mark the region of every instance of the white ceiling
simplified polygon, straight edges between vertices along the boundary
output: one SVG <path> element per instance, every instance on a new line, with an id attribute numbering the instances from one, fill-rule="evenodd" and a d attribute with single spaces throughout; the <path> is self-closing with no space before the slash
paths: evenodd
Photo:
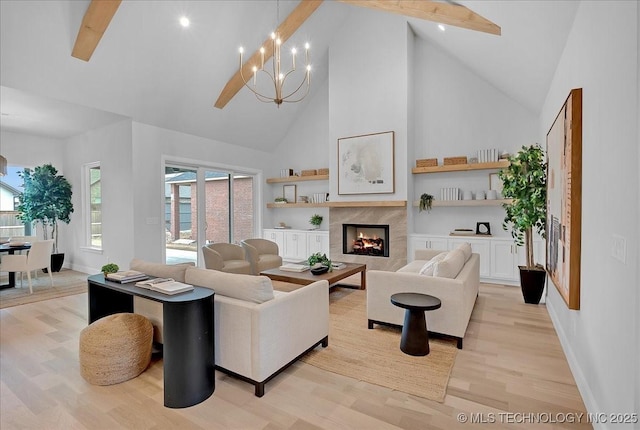
<path id="1" fill-rule="evenodd" d="M 212 107 L 219 93 L 238 67 L 237 47 L 243 44 L 249 53 L 256 49 L 275 26 L 275 1 L 123 1 L 90 61 L 86 62 L 71 57 L 70 53 L 88 1 L 46 1 L 0 1 L 0 105 L 2 130 L 64 138 L 128 117 L 140 122 L 257 149 L 270 150 L 277 145 L 312 97 L 319 84 L 328 78 L 328 50 L 333 36 L 351 14 L 362 13 L 360 8 L 327 0 L 286 44 L 300 46 L 307 40 L 312 44 L 312 94 L 301 103 L 285 104 L 278 109 L 275 105 L 258 103 L 250 91 L 244 89 L 222 110 Z M 535 113 L 539 112 L 579 5 L 576 1 L 477 1 L 460 2 L 502 27 L 502 37 L 451 27 L 440 33 L 435 23 L 409 18 L 409 22 L 419 38 L 439 46 L 493 85 Z M 292 10 L 298 2 L 281 0 L 280 21 Z M 184 29 L 177 23 L 181 14 L 190 17 L 191 27 Z"/>

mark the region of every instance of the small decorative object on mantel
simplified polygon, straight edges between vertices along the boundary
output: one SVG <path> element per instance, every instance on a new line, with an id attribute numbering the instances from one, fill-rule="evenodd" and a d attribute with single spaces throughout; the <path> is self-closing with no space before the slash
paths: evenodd
<path id="1" fill-rule="evenodd" d="M 476 234 L 479 235 L 491 235 L 490 224 L 489 222 L 477 222 L 476 227 Z"/>
<path id="2" fill-rule="evenodd" d="M 434 198 L 431 194 L 424 193 L 420 196 L 419 207 L 419 212 L 425 211 L 430 211 L 432 207 L 432 203 Z"/>
<path id="3" fill-rule="evenodd" d="M 309 221 L 309 222 L 313 227 L 314 225 L 314 229 L 318 229 L 320 226 L 323 220 L 323 216 L 322 216 L 318 214 L 313 214 L 315 215 L 312 215 Z"/>

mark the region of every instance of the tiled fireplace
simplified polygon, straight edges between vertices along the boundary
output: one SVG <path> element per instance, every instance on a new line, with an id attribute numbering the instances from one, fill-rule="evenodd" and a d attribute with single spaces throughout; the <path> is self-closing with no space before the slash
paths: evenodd
<path id="1" fill-rule="evenodd" d="M 331 260 L 366 264 L 368 269 L 395 271 L 405 265 L 407 260 L 407 216 L 406 207 L 380 207 L 356 207 L 330 208 L 329 216 L 330 220 L 330 252 Z"/>

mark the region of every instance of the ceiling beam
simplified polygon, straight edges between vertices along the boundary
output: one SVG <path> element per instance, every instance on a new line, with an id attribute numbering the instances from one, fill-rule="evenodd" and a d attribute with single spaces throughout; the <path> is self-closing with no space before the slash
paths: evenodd
<path id="1" fill-rule="evenodd" d="M 302 0 L 298 5 L 277 28 L 276 32 L 278 32 L 283 43 L 285 43 L 297 30 L 315 11 L 322 3 L 323 0 Z M 214 106 L 220 109 L 224 108 L 229 101 L 235 96 L 244 85 L 239 69 L 227 83 L 221 92 Z M 261 60 L 259 47 L 246 62 L 242 66 L 242 74 L 249 79 L 253 76 L 252 65 L 259 65 Z M 265 49 L 264 60 L 265 62 L 273 56 L 273 46 L 271 38 L 269 36 L 262 45 Z"/>
<path id="2" fill-rule="evenodd" d="M 92 0 L 83 18 L 71 55 L 76 58 L 86 61 L 89 61 L 91 57 L 117 10 L 122 0 Z"/>
<path id="3" fill-rule="evenodd" d="M 436 22 L 464 28 L 496 35 L 501 35 L 501 28 L 497 25 L 464 6 L 451 2 L 446 3 L 426 0 L 338 0 L 344 3 L 370 8 Z"/>

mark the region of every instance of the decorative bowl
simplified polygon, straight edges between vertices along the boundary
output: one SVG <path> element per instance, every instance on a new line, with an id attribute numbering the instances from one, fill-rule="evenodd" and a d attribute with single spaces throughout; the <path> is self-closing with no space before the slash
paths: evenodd
<path id="1" fill-rule="evenodd" d="M 328 272 L 329 268 L 330 267 L 324 266 L 319 266 L 321 267 L 317 267 L 310 269 L 310 272 L 314 275 L 320 275 Z"/>

